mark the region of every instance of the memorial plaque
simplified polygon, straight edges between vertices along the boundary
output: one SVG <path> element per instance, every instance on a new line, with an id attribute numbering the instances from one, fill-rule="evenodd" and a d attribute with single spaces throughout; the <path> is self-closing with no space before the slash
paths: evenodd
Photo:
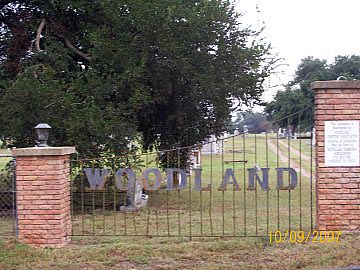
<path id="1" fill-rule="evenodd" d="M 325 121 L 325 166 L 329 167 L 346 166 L 359 166 L 359 121 Z"/>

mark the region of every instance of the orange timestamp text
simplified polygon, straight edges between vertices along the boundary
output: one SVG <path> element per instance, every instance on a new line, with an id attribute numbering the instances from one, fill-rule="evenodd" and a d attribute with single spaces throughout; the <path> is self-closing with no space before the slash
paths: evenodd
<path id="1" fill-rule="evenodd" d="M 269 231 L 268 234 L 270 243 L 276 243 L 278 244 L 287 242 L 294 243 L 312 243 L 310 242 L 317 243 L 338 243 L 341 235 L 341 231 L 316 231 L 318 230 L 306 232 L 301 230 L 288 230 L 284 232 L 278 230 L 275 231 Z"/>

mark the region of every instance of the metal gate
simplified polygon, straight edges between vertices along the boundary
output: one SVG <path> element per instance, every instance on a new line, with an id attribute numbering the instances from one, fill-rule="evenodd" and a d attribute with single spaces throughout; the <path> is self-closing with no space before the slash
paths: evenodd
<path id="1" fill-rule="evenodd" d="M 16 199 L 15 176 L 15 158 L 12 158 L 12 155 L 6 154 L 1 154 L 0 157 L 0 220 L 0 239 L 8 239 L 16 237 Z"/>
<path id="2" fill-rule="evenodd" d="M 304 110 L 269 124 L 268 131 L 261 134 L 252 134 L 246 128 L 240 133 L 219 138 L 211 138 L 206 142 L 198 145 L 168 150 L 124 156 L 118 156 L 72 160 L 71 166 L 72 182 L 72 236 L 147 236 L 180 237 L 266 237 L 269 232 L 298 230 L 312 231 L 314 223 L 315 180 L 314 145 L 311 112 Z"/>

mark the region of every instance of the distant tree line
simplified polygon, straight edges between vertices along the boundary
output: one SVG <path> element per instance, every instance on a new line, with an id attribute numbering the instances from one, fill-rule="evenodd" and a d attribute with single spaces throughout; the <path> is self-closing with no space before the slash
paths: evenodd
<path id="1" fill-rule="evenodd" d="M 343 79 L 352 80 L 360 79 L 360 56 L 354 55 L 350 56 L 337 56 L 332 63 L 328 64 L 326 60 L 311 57 L 303 58 L 296 71 L 294 79 L 287 84 L 284 89 L 279 90 L 274 97 L 274 100 L 267 104 L 264 111 L 267 114 L 270 121 L 282 120 L 278 122 L 278 126 L 285 127 L 290 124 L 296 128 L 300 122 L 302 126 L 301 129 L 310 129 L 313 124 L 314 91 L 311 88 L 311 83 L 315 81 L 335 80 L 340 77 Z M 300 117 L 297 115 L 293 117 L 287 118 L 286 117 L 304 109 L 304 111 Z"/>

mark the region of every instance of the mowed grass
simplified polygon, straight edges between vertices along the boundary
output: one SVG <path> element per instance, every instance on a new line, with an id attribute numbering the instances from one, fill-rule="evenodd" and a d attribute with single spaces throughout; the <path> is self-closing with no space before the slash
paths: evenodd
<path id="1" fill-rule="evenodd" d="M 301 244 L 297 243 L 271 244 L 264 238 L 203 239 L 200 241 L 181 238 L 115 237 L 92 237 L 80 239 L 74 239 L 70 245 L 60 249 L 37 249 L 11 241 L 5 242 L 0 242 L 0 269 L 13 270 L 41 269 L 66 270 L 85 269 L 89 270 L 102 269 L 210 269 L 325 269 L 333 267 L 355 265 L 360 264 L 360 236 L 353 234 L 341 237 L 339 243 L 313 243 Z"/>
<path id="2" fill-rule="evenodd" d="M 245 138 L 241 136 L 230 138 L 224 143 L 224 150 L 216 155 L 202 156 L 202 185 L 212 184 L 211 191 L 194 191 L 194 175 L 190 176 L 187 187 L 180 191 L 167 191 L 163 189 L 150 193 L 148 207 L 132 213 L 123 213 L 118 210 L 124 200 L 124 194 L 110 192 L 105 194 L 88 192 L 73 194 L 75 210 L 73 217 L 73 234 L 86 236 L 74 236 L 71 244 L 61 249 L 34 249 L 11 240 L 0 242 L 0 269 L 145 269 L 317 269 L 360 264 L 360 234 L 350 234 L 341 236 L 338 243 L 289 243 L 270 243 L 267 237 L 268 231 L 304 230 L 309 231 L 315 223 L 315 182 L 311 183 L 309 178 L 298 175 L 297 187 L 290 191 L 277 189 L 276 167 L 288 167 L 288 160 L 282 161 L 270 147 L 271 135 L 250 135 Z M 269 168 L 269 191 L 263 191 L 258 183 L 255 190 L 248 190 L 248 168 L 253 168 L 255 164 L 262 168 Z M 228 167 L 234 170 L 240 190 L 236 192 L 230 183 L 225 191 L 218 191 L 224 173 Z M 288 184 L 288 175 L 284 173 L 284 185 Z M 305 143 L 302 147 L 308 152 L 310 145 Z M 146 167 L 157 167 L 157 163 L 153 162 Z M 83 209 L 78 205 L 81 201 L 85 202 Z M 230 162 L 235 160 L 244 160 L 248 162 Z M 290 166 L 294 165 L 296 160 L 290 160 Z M 301 166 L 312 166 L 303 162 Z M 279 151 L 286 154 L 282 147 Z"/>

